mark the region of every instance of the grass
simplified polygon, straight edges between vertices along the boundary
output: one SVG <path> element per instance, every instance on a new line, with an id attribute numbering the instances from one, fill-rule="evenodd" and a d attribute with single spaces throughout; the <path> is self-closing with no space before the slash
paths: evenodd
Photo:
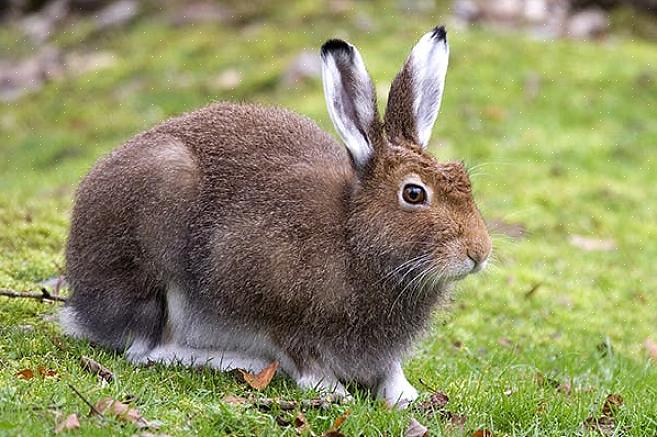
<path id="1" fill-rule="evenodd" d="M 354 404 L 305 413 L 311 428 L 319 434 L 349 408 L 352 412 L 341 430 L 348 435 L 402 435 L 412 416 L 429 427 L 432 435 L 468 435 L 482 427 L 501 435 L 573 435 L 588 416 L 598 416 L 606 395 L 620 393 L 625 402 L 616 415 L 616 435 L 657 435 L 657 365 L 642 347 L 645 338 L 657 338 L 654 261 L 657 256 L 657 176 L 655 156 L 657 136 L 657 47 L 644 42 L 613 38 L 601 43 L 535 40 L 519 33 L 451 28 L 451 63 L 442 111 L 433 136 L 432 151 L 442 159 L 462 159 L 472 167 L 476 196 L 485 216 L 525 226 L 523 238 L 495 237 L 496 264 L 488 272 L 461 282 L 452 309 L 437 314 L 432 328 L 405 366 L 410 381 L 429 393 L 418 381 L 449 394 L 449 411 L 468 416 L 462 430 L 440 416 L 428 417 L 416 411 L 390 411 L 358 389 Z M 347 37 L 358 45 L 385 101 L 385 91 L 416 38 L 445 17 L 437 12 L 412 15 L 388 4 L 348 3 L 353 10 L 326 12 L 310 1 L 264 11 L 240 25 L 169 26 L 160 16 L 142 18 L 126 29 L 103 35 L 90 34 L 84 22 L 57 36 L 56 43 L 68 50 L 113 53 L 116 61 L 108 68 L 49 83 L 43 89 L 0 109 L 0 288 L 37 289 L 39 281 L 60 273 L 74 187 L 97 158 L 136 133 L 168 117 L 220 99 L 260 101 L 291 107 L 331 129 L 318 80 L 310 80 L 290 89 L 280 84 L 281 73 L 301 49 L 317 49 L 328 36 Z M 243 396 L 251 392 L 232 376 L 209 371 L 159 367 L 135 368 L 116 354 L 64 337 L 51 318 L 57 305 L 0 297 L 0 435 L 48 435 L 62 415 L 89 410 L 66 384 L 71 383 L 92 402 L 108 395 L 120 400 L 130 396 L 145 417 L 162 421 L 161 432 L 175 435 L 296 434 L 276 423 L 278 411 L 266 412 L 221 401 L 227 395 Z M 132 435 L 138 430 L 119 421 L 84 417 L 80 435 Z M 117 380 L 105 385 L 79 367 L 79 356 L 89 355 L 112 369 Z M 570 243 L 573 235 L 614 240 L 615 250 L 590 252 Z M 262 395 L 295 399 L 305 398 L 288 379 L 278 378 Z M 57 371 L 57 378 L 17 379 L 17 371 L 42 366 Z M 217 76 L 230 68 L 239 72 L 242 81 L 233 91 L 217 86 Z M 11 30 L 1 29 L 0 41 L 13 41 Z M 15 54 L 29 52 L 24 41 L 17 41 Z M 361 28 L 364 13 L 370 22 L 367 29 Z"/>

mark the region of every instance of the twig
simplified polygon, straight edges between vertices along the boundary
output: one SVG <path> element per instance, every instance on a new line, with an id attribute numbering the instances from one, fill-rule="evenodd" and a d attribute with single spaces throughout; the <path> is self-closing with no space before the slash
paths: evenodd
<path id="1" fill-rule="evenodd" d="M 332 405 L 336 405 L 340 404 L 340 400 L 336 399 L 335 400 L 323 399 L 314 399 L 298 401 L 290 400 L 280 400 L 265 398 L 255 400 L 254 405 L 260 409 L 269 410 L 273 407 L 276 406 L 284 411 L 288 411 L 295 410 L 298 406 L 303 409 L 318 408 L 326 409 Z"/>
<path id="2" fill-rule="evenodd" d="M 534 294 L 543 284 L 542 282 L 539 282 L 535 284 L 526 292 L 525 293 L 524 297 L 527 299 L 531 298 Z"/>
<path id="3" fill-rule="evenodd" d="M 92 413 L 99 416 L 103 419 L 104 419 L 104 417 L 102 413 L 92 404 L 71 384 L 67 383 L 68 387 L 85 403 L 90 407 Z"/>
<path id="4" fill-rule="evenodd" d="M 61 296 L 52 295 L 47 289 L 43 288 L 38 292 L 19 292 L 14 290 L 6 289 L 0 289 L 0 296 L 3 296 L 13 298 L 29 298 L 44 301 L 48 300 L 53 301 L 65 302 L 67 299 Z"/>
<path id="5" fill-rule="evenodd" d="M 434 393 L 438 392 L 438 390 L 426 383 L 422 378 L 418 378 L 419 383 L 426 388 L 432 393 Z"/>

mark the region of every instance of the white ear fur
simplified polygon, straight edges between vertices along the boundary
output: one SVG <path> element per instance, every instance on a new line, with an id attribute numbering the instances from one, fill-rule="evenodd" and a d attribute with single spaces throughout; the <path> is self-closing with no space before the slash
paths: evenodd
<path id="1" fill-rule="evenodd" d="M 422 147 L 427 147 L 433 126 L 437 117 L 441 102 L 443 93 L 448 63 L 449 51 L 445 28 L 440 26 L 425 34 L 414 47 L 407 61 L 407 66 L 411 75 L 413 94 L 413 114 L 418 138 Z"/>
<path id="2" fill-rule="evenodd" d="M 375 89 L 360 54 L 356 48 L 350 44 L 340 40 L 330 40 L 323 45 L 321 50 L 323 87 L 327 106 L 330 116 L 336 130 L 350 152 L 357 166 L 362 166 L 370 160 L 374 152 L 370 136 L 371 129 L 377 118 Z"/>

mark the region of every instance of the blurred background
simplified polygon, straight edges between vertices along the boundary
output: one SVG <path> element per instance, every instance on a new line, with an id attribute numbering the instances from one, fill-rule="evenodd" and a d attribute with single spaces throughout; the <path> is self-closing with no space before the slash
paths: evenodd
<path id="1" fill-rule="evenodd" d="M 452 312 L 439 315 L 430 339 L 421 345 L 409 367 L 411 378 L 423 377 L 438 387 L 451 387 L 456 401 L 476 419 L 532 426 L 536 398 L 551 398 L 542 426 L 568 435 L 611 390 L 621 390 L 632 413 L 627 422 L 655 432 L 656 416 L 645 418 L 657 401 L 657 369 L 645 364 L 657 335 L 656 291 L 657 222 L 657 0 L 380 0 L 283 1 L 279 0 L 176 1 L 98 0 L 1 0 L 0 5 L 0 288 L 32 290 L 64 271 L 63 251 L 75 186 L 97 159 L 135 134 L 167 118 L 218 100 L 254 101 L 285 106 L 305 114 L 333 133 L 323 100 L 318 51 L 325 39 L 341 37 L 358 46 L 374 79 L 383 109 L 390 83 L 418 38 L 439 23 L 447 26 L 451 52 L 445 94 L 430 149 L 438 158 L 463 160 L 470 169 L 476 197 L 494 236 L 496 261 L 487 272 L 461 282 Z M 11 299 L 0 304 L 0 326 L 40 322 L 42 308 Z M 571 397 L 535 388 L 535 370 L 565 384 Z M 522 402 L 514 408 L 503 393 L 512 384 Z M 23 333 L 0 329 L 10 338 L 22 341 Z"/>

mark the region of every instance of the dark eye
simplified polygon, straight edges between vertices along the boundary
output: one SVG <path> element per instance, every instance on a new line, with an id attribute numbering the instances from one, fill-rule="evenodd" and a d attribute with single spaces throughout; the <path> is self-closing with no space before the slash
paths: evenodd
<path id="1" fill-rule="evenodd" d="M 414 184 L 408 184 L 404 186 L 402 194 L 403 200 L 408 203 L 413 205 L 418 204 L 425 202 L 426 198 L 426 192 L 424 188 L 418 185 Z"/>

